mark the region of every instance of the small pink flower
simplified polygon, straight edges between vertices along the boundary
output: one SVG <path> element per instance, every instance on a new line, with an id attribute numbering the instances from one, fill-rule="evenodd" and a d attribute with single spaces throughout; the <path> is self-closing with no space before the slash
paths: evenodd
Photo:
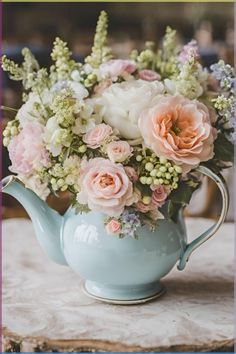
<path id="1" fill-rule="evenodd" d="M 15 173 L 26 175 L 31 173 L 33 169 L 38 169 L 45 166 L 48 166 L 49 162 L 49 155 L 44 145 L 42 135 L 44 130 L 42 125 L 37 122 L 27 122 L 24 126 L 20 133 L 12 138 L 8 148 L 9 152 L 9 156 L 11 160 L 12 164 L 9 170 Z"/>
<path id="2" fill-rule="evenodd" d="M 141 201 L 140 201 L 134 205 L 136 206 L 136 207 L 138 211 L 140 211 L 142 213 L 146 213 L 150 211 L 155 210 L 157 209 L 157 205 L 151 201 L 151 203 L 147 204 L 145 204 Z"/>
<path id="3" fill-rule="evenodd" d="M 88 204 L 88 206 L 91 210 L 98 211 L 113 217 L 119 217 L 123 211 L 125 206 L 130 206 L 133 202 L 133 186 L 121 164 L 116 164 L 107 159 L 101 158 L 94 158 L 83 164 L 83 168 L 80 172 L 80 182 L 81 190 L 77 196 L 77 201 L 82 204 Z"/>
<path id="4" fill-rule="evenodd" d="M 113 131 L 111 127 L 110 126 L 103 123 L 102 124 L 98 124 L 98 125 L 91 129 L 83 136 L 83 140 L 91 149 L 95 149 L 99 147 L 109 135 L 111 135 Z"/>
<path id="5" fill-rule="evenodd" d="M 195 61 L 196 60 L 199 59 L 199 49 L 196 40 L 191 40 L 190 42 L 183 46 L 183 48 L 178 58 L 180 62 L 184 63 L 190 58 L 188 57 L 193 57 Z"/>
<path id="6" fill-rule="evenodd" d="M 102 76 L 108 76 L 113 78 L 115 77 L 122 76 L 133 73 L 136 69 L 136 65 L 134 61 L 130 60 L 114 59 L 112 60 L 110 60 L 100 65 L 100 72 Z"/>
<path id="7" fill-rule="evenodd" d="M 144 70 L 139 71 L 138 75 L 139 79 L 141 79 L 147 81 L 151 81 L 160 80 L 161 78 L 161 76 L 157 73 L 155 71 L 151 70 L 144 69 Z"/>
<path id="8" fill-rule="evenodd" d="M 109 159 L 113 162 L 122 162 L 126 160 L 131 154 L 131 148 L 127 141 L 113 141 L 106 145 L 106 149 Z"/>
<path id="9" fill-rule="evenodd" d="M 121 230 L 121 226 L 120 222 L 115 219 L 113 219 L 106 225 L 105 229 L 106 227 L 106 232 L 109 234 L 119 234 Z"/>
<path id="10" fill-rule="evenodd" d="M 191 100 L 179 95 L 174 96 L 169 95 L 165 96 L 160 96 L 158 103 L 151 108 L 143 112 L 139 119 L 139 128 L 144 140 L 145 145 L 155 152 L 158 157 L 162 156 L 178 164 L 182 164 L 185 172 L 190 170 L 196 166 L 202 161 L 209 161 L 214 155 L 214 141 L 216 137 L 216 129 L 212 127 L 210 112 L 204 104 L 196 100 Z"/>
<path id="11" fill-rule="evenodd" d="M 130 166 L 125 166 L 124 168 L 126 172 L 126 173 L 131 181 L 134 182 L 136 182 L 138 179 L 138 175 L 134 168 Z"/>
<path id="12" fill-rule="evenodd" d="M 152 196 L 152 202 L 159 206 L 162 206 L 164 203 L 168 195 L 168 193 L 166 187 L 162 185 L 153 185 L 152 188 L 153 191 Z"/>

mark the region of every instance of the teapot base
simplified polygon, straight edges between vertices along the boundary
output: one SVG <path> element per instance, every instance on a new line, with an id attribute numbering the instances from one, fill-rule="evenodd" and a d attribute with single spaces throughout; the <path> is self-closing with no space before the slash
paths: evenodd
<path id="1" fill-rule="evenodd" d="M 141 304 L 155 299 L 159 297 L 164 294 L 166 290 L 162 283 L 159 281 L 153 283 L 131 286 L 102 284 L 97 282 L 86 280 L 83 289 L 86 294 L 87 295 L 97 300 L 113 304 L 126 305 Z"/>

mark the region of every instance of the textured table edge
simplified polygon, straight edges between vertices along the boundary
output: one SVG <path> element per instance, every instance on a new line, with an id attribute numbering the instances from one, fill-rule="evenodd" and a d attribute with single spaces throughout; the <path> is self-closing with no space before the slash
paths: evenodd
<path id="1" fill-rule="evenodd" d="M 184 344 L 155 347 L 146 347 L 127 345 L 115 342 L 110 342 L 105 340 L 77 339 L 71 340 L 49 339 L 45 337 L 34 337 L 20 336 L 13 333 L 4 327 L 2 332 L 3 336 L 3 348 L 4 352 L 43 352 L 49 351 L 66 352 L 64 351 L 73 352 L 200 352 L 234 352 L 234 339 L 227 339 L 220 341 L 214 341 L 214 342 L 197 345 L 188 345 Z"/>

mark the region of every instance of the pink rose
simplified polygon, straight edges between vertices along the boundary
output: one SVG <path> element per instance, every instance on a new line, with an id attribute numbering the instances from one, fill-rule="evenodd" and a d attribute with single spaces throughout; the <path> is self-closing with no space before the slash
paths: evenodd
<path id="1" fill-rule="evenodd" d="M 91 129 L 83 136 L 83 140 L 90 148 L 94 149 L 98 148 L 105 139 L 110 135 L 111 135 L 113 131 L 111 127 L 110 126 L 103 123 L 102 124 L 98 124 L 98 125 Z"/>
<path id="2" fill-rule="evenodd" d="M 49 155 L 43 143 L 42 135 L 44 130 L 43 126 L 37 122 L 27 122 L 24 126 L 20 133 L 16 136 L 13 137 L 8 147 L 9 152 L 9 156 L 11 160 L 12 164 L 9 170 L 15 173 L 26 175 L 31 173 L 33 169 L 38 169 L 45 166 L 49 165 Z"/>
<path id="3" fill-rule="evenodd" d="M 136 182 L 138 179 L 138 175 L 134 168 L 130 166 L 125 166 L 124 168 L 126 173 L 131 181 L 134 182 Z"/>
<path id="4" fill-rule="evenodd" d="M 139 71 L 138 75 L 139 79 L 141 79 L 147 81 L 151 81 L 160 80 L 161 78 L 161 76 L 157 73 L 155 71 L 151 70 L 144 69 L 144 70 Z"/>
<path id="5" fill-rule="evenodd" d="M 109 234 L 119 234 L 121 230 L 121 226 L 120 222 L 114 219 L 112 219 L 106 226 L 106 232 Z"/>
<path id="6" fill-rule="evenodd" d="M 110 60 L 100 65 L 100 72 L 102 76 L 108 76 L 113 78 L 115 77 L 122 76 L 133 73 L 136 69 L 136 65 L 134 61 L 130 60 L 114 59 L 112 60 Z"/>
<path id="7" fill-rule="evenodd" d="M 106 145 L 106 149 L 109 159 L 113 162 L 122 162 L 126 160 L 131 154 L 131 148 L 127 141 L 113 141 Z"/>
<path id="8" fill-rule="evenodd" d="M 164 203 L 168 195 L 166 187 L 162 185 L 155 185 L 157 186 L 152 186 L 153 193 L 152 194 L 152 202 L 159 206 L 162 206 Z"/>
<path id="9" fill-rule="evenodd" d="M 127 175 L 122 165 L 113 163 L 109 160 L 102 158 L 94 158 L 87 162 L 86 167 L 83 163 L 83 168 L 80 177 L 80 181 L 81 191 L 78 193 L 77 198 L 78 202 L 82 204 L 88 204 L 88 207 L 92 210 L 99 211 L 108 215 L 118 217 L 123 211 L 125 206 L 130 206 L 133 202 L 133 189 L 132 184 Z"/>
<path id="10" fill-rule="evenodd" d="M 182 164 L 185 171 L 192 169 L 202 161 L 206 161 L 210 159 L 214 156 L 214 140 L 216 136 L 216 130 L 212 126 L 209 111 L 205 105 L 195 100 L 190 100 L 182 96 L 171 96 L 170 95 L 160 97 L 159 101 L 156 105 L 142 113 L 139 122 L 139 127 L 145 144 L 156 153 L 157 156 L 162 156 L 178 164 Z"/>
<path id="11" fill-rule="evenodd" d="M 152 200 L 150 204 L 145 204 L 141 201 L 138 201 L 135 205 L 138 211 L 140 211 L 142 213 L 146 213 L 150 211 L 155 210 L 157 209 L 157 205 Z"/>

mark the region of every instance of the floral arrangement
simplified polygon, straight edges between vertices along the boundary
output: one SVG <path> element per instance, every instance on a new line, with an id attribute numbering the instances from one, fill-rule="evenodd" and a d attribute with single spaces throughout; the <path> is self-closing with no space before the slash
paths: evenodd
<path id="1" fill-rule="evenodd" d="M 193 193 L 200 185 L 200 179 L 196 169 L 201 163 L 218 173 L 224 168 L 231 166 L 233 161 L 233 143 L 235 122 L 234 115 L 234 75 L 232 67 L 221 61 L 211 66 L 211 71 L 204 69 L 200 63 L 197 44 L 194 40 L 181 48 L 176 43 L 176 32 L 168 26 L 161 49 L 157 50 L 153 42 L 147 42 L 145 48 L 140 52 L 133 50 L 128 60 L 114 59 L 111 50 L 107 45 L 107 15 L 103 10 L 98 20 L 92 53 L 82 63 L 74 62 L 66 43 L 56 37 L 51 55 L 53 63 L 49 69 L 41 68 L 32 53 L 26 47 L 22 52 L 24 59 L 22 66 L 2 56 L 2 68 L 9 73 L 11 79 L 23 82 L 24 89 L 23 96 L 24 103 L 16 112 L 14 120 L 9 121 L 3 133 L 3 143 L 8 149 L 12 165 L 9 170 L 18 175 L 25 185 L 45 200 L 49 194 L 67 191 L 71 194 L 71 202 L 78 212 L 98 211 L 104 213 L 104 222 L 108 233 L 123 237 L 127 235 L 135 237 L 137 228 L 145 224 L 154 228 L 158 219 L 169 218 L 175 221 L 180 208 L 189 202 Z"/>

